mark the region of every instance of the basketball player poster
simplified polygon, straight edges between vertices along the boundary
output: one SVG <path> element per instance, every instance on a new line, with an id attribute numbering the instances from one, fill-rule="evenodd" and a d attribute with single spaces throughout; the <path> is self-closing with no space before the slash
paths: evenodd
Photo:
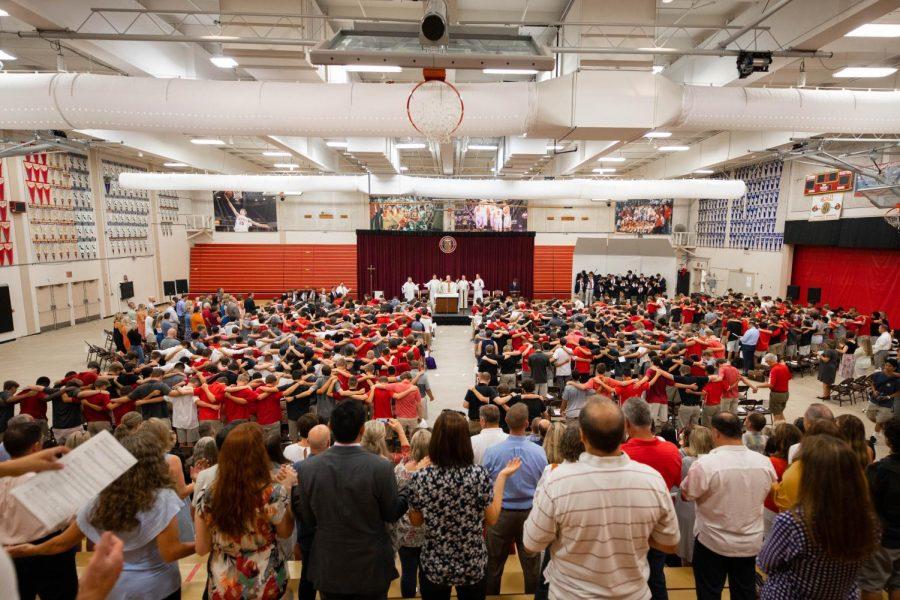
<path id="1" fill-rule="evenodd" d="M 266 231 L 277 231 L 277 220 L 276 197 L 272 195 L 264 195 L 259 192 L 248 192 L 218 191 L 213 194 L 215 222 L 216 231 L 240 233 Z"/>

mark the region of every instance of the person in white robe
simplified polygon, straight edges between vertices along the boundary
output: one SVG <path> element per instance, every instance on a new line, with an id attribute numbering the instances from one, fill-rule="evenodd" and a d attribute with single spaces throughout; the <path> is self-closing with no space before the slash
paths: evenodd
<path id="1" fill-rule="evenodd" d="M 414 283 L 412 277 L 408 277 L 407 281 L 403 285 L 401 289 L 406 302 L 410 302 L 417 296 L 419 289 L 418 285 Z"/>
<path id="2" fill-rule="evenodd" d="M 440 291 L 441 285 L 441 281 L 437 278 L 436 274 L 433 274 L 432 279 L 426 284 L 429 294 L 429 302 L 433 307 L 435 303 L 436 296 Z"/>
<path id="3" fill-rule="evenodd" d="M 445 294 L 457 294 L 458 292 L 456 282 L 452 280 L 451 276 L 447 275 L 444 280 L 441 284 L 440 293 Z"/>
<path id="4" fill-rule="evenodd" d="M 481 279 L 480 274 L 476 274 L 476 278 L 472 281 L 473 293 L 473 303 L 483 304 L 484 300 L 483 293 L 485 286 L 485 282 Z"/>
<path id="5" fill-rule="evenodd" d="M 465 275 L 461 275 L 460 279 L 456 283 L 459 295 L 459 304 L 460 308 L 468 308 L 468 297 L 470 286 L 470 282 L 467 280 Z"/>

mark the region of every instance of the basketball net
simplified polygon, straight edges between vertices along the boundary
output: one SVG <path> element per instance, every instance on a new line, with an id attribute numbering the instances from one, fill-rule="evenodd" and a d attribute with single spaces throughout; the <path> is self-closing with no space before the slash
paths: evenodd
<path id="1" fill-rule="evenodd" d="M 458 89 L 445 80 L 445 69 L 423 69 L 424 80 L 416 85 L 410 93 L 407 100 L 407 114 L 411 125 L 429 141 L 439 143 L 449 142 L 453 133 L 459 128 L 464 116 L 464 104 Z"/>
<path id="2" fill-rule="evenodd" d="M 885 221 L 899 232 L 900 232 L 900 202 L 892 208 L 887 211 L 884 216 Z"/>

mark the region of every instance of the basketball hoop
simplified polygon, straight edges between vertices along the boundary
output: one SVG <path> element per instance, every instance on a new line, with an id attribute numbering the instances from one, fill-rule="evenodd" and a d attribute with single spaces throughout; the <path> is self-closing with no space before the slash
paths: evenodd
<path id="1" fill-rule="evenodd" d="M 443 143 L 449 142 L 452 135 L 458 128 L 462 122 L 464 114 L 464 104 L 457 88 L 444 80 L 445 73 L 443 69 L 426 69 L 424 72 L 425 80 L 416 85 L 410 93 L 407 100 L 407 115 L 412 126 L 427 139 L 432 142 Z"/>
<path id="2" fill-rule="evenodd" d="M 900 202 L 892 208 L 887 211 L 883 218 L 888 224 L 900 232 Z"/>

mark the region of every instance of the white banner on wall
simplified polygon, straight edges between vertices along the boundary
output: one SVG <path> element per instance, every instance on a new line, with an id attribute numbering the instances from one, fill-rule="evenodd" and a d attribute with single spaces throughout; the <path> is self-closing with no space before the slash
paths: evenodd
<path id="1" fill-rule="evenodd" d="M 843 205 L 842 193 L 834 195 L 825 195 L 812 197 L 809 220 L 811 221 L 840 219 Z"/>

